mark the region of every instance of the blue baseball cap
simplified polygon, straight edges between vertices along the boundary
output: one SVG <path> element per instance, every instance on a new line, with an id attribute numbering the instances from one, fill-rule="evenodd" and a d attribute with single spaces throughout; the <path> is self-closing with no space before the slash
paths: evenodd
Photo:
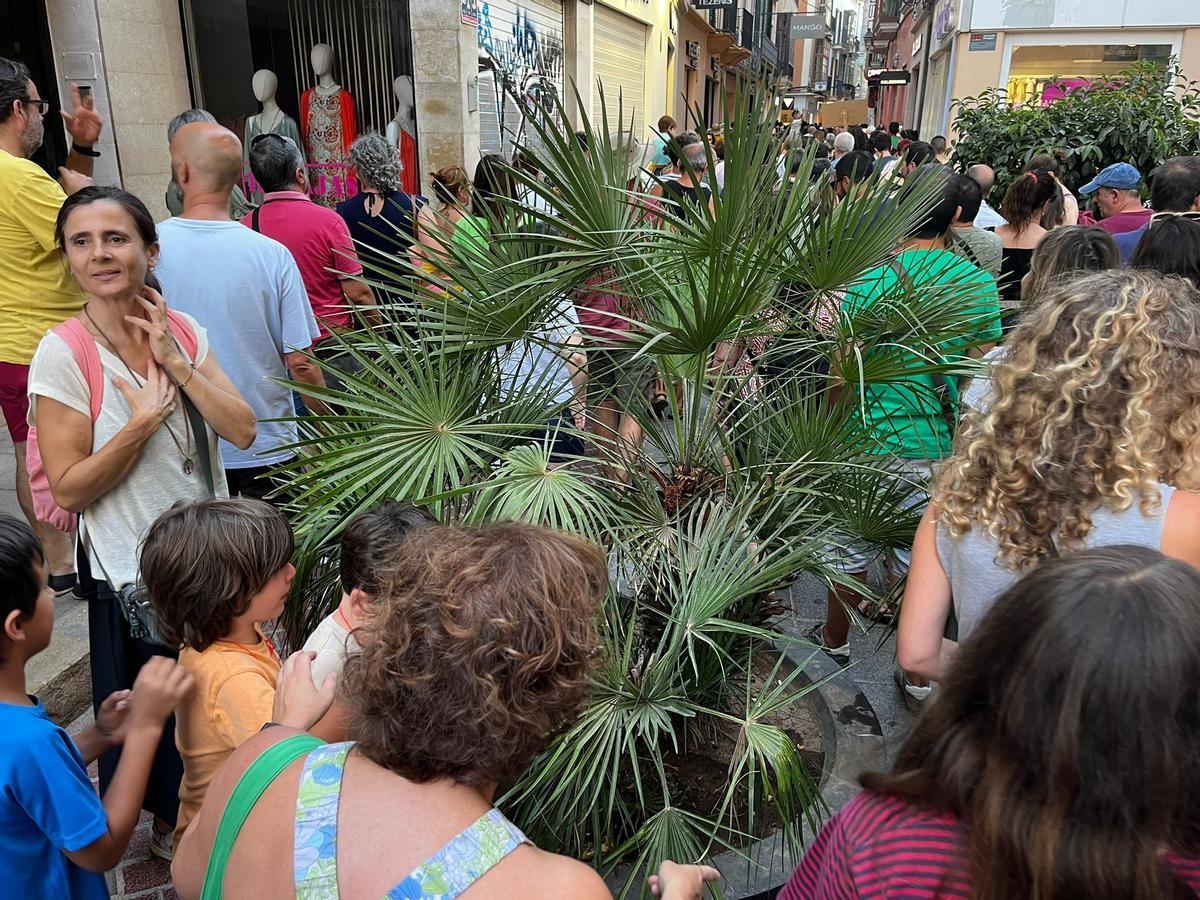
<path id="1" fill-rule="evenodd" d="M 1130 190 L 1140 187 L 1143 178 L 1135 167 L 1125 162 L 1118 162 L 1110 165 L 1101 170 L 1094 179 L 1079 189 L 1080 193 L 1087 195 L 1102 187 L 1107 187 L 1122 190 Z"/>

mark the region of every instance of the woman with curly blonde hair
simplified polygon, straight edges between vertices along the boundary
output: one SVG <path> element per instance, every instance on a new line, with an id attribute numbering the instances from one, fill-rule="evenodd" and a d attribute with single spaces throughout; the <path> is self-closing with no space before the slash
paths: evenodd
<path id="1" fill-rule="evenodd" d="M 1152 547 L 1200 568 L 1200 453 L 1200 293 L 1183 280 L 1121 269 L 1073 279 L 1047 294 L 1009 336 L 1007 357 L 993 369 L 994 387 L 988 409 L 968 411 L 918 532 L 898 629 L 899 665 L 910 674 L 939 679 L 956 644 L 942 638 L 952 613 L 957 617 L 958 637 L 966 636 L 999 595 L 1039 561 L 1085 547 L 1130 544 Z"/>

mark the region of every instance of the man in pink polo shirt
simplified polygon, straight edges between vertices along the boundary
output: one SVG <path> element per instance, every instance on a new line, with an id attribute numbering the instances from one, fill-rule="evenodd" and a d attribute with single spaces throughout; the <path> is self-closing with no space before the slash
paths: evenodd
<path id="1" fill-rule="evenodd" d="M 327 342 L 330 332 L 352 329 L 356 325 L 351 306 L 375 306 L 376 300 L 369 286 L 353 279 L 363 271 L 345 221 L 333 210 L 314 203 L 307 195 L 307 176 L 303 157 L 298 146 L 290 138 L 266 132 L 252 139 L 249 155 L 251 170 L 265 192 L 263 205 L 240 219 L 241 223 L 283 244 L 292 254 L 299 268 L 312 309 L 318 320 L 320 335 L 314 345 L 314 352 L 322 356 L 323 343 L 332 356 L 339 350 L 335 342 Z"/>

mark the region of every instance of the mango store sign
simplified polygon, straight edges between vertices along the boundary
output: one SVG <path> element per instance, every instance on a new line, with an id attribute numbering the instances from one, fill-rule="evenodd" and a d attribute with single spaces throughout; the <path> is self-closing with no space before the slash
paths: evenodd
<path id="1" fill-rule="evenodd" d="M 800 15 L 792 17 L 790 31 L 790 40 L 800 40 L 823 39 L 827 31 L 827 23 L 823 15 Z"/>

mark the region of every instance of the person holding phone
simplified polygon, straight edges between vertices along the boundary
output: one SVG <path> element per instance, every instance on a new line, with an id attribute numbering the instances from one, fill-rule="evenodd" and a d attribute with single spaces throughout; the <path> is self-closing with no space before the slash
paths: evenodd
<path id="1" fill-rule="evenodd" d="M 72 149 L 58 183 L 30 159 L 44 141 L 44 118 L 51 104 L 41 96 L 24 64 L 0 57 L 0 406 L 14 446 L 16 461 L 16 490 L 19 503 L 45 550 L 52 588 L 61 595 L 74 589 L 75 578 L 70 536 L 36 519 L 26 465 L 29 366 L 42 335 L 81 310 L 85 297 L 62 263 L 54 237 L 56 218 L 68 195 L 91 183 L 93 159 L 100 155 L 93 148 L 104 127 L 89 90 L 71 84 L 72 110 L 60 112 L 72 141 Z"/>

